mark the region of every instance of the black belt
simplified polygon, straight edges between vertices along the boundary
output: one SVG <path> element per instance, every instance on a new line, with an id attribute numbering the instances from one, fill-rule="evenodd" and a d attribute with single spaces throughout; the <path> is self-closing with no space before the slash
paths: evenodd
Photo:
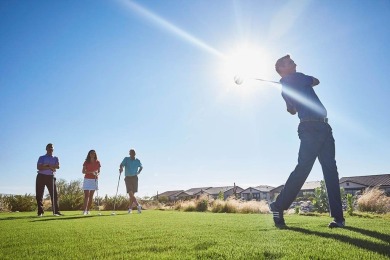
<path id="1" fill-rule="evenodd" d="M 321 122 L 328 123 L 328 118 L 304 118 L 299 120 L 301 121 L 299 122 Z"/>

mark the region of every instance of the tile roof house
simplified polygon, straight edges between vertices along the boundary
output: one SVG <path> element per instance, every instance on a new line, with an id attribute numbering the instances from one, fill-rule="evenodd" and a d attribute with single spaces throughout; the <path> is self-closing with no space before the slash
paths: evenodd
<path id="1" fill-rule="evenodd" d="M 274 187 L 266 185 L 261 185 L 254 187 L 250 187 L 240 192 L 240 198 L 244 200 L 254 200 L 258 201 L 263 200 L 270 200 L 271 196 L 271 195 L 270 191 L 275 188 Z"/>
<path id="2" fill-rule="evenodd" d="M 321 187 L 321 182 L 319 181 L 313 181 L 309 182 L 305 182 L 302 187 L 297 196 L 298 197 L 302 197 L 306 195 L 314 195 L 314 190 Z"/>
<path id="3" fill-rule="evenodd" d="M 167 191 L 157 195 L 158 198 L 167 197 L 168 199 L 168 201 L 175 201 L 176 199 L 176 195 L 184 191 L 182 190 L 175 190 L 173 191 Z"/>
<path id="4" fill-rule="evenodd" d="M 389 194 L 390 194 L 390 174 L 384 174 L 380 175 L 376 175 L 358 176 L 346 177 L 342 177 L 339 182 L 340 183 L 340 187 L 343 187 L 346 193 L 350 193 L 354 195 L 355 193 L 359 191 L 360 192 L 367 188 L 372 187 L 377 187 L 385 191 Z"/>
<path id="5" fill-rule="evenodd" d="M 243 190 L 241 187 L 237 186 L 226 186 L 224 187 L 212 187 L 208 189 L 203 191 L 203 194 L 207 194 L 210 197 L 217 199 L 220 193 L 221 191 L 224 197 L 224 200 L 233 195 L 234 195 L 234 193 L 238 194 Z M 198 193 L 194 194 L 195 195 L 201 195 L 199 191 Z M 236 189 L 235 191 L 233 190 Z"/>
<path id="6" fill-rule="evenodd" d="M 176 199 L 179 200 L 184 200 L 188 199 L 197 198 L 202 194 L 203 194 L 205 190 L 212 188 L 210 187 L 201 187 L 197 188 L 192 188 L 188 190 L 180 192 L 181 193 L 176 194 Z"/>

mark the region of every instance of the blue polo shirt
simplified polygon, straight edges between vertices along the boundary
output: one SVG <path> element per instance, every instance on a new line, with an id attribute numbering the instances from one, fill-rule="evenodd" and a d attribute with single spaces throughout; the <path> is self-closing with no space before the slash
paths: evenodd
<path id="1" fill-rule="evenodd" d="M 121 165 L 125 167 L 125 176 L 136 176 L 138 172 L 138 169 L 143 166 L 142 165 L 139 159 L 136 158 L 133 160 L 132 161 L 130 157 L 125 157 L 122 162 Z"/>
<path id="2" fill-rule="evenodd" d="M 299 119 L 312 119 L 323 118 L 327 117 L 327 112 L 325 108 L 316 94 L 312 86 L 313 78 L 302 73 L 296 72 L 282 78 L 280 81 L 282 85 L 282 96 L 286 102 L 287 108 L 293 108 L 297 111 Z"/>
<path id="3" fill-rule="evenodd" d="M 51 166 L 53 166 L 59 164 L 59 159 L 56 157 L 51 155 L 45 154 L 47 155 L 40 156 L 38 160 L 37 165 L 42 164 L 48 164 Z M 40 174 L 49 175 L 53 175 L 53 171 L 48 169 L 46 170 L 38 170 L 37 172 Z"/>

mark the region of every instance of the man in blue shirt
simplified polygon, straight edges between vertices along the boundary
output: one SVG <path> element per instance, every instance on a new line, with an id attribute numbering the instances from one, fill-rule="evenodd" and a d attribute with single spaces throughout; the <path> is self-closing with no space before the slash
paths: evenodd
<path id="1" fill-rule="evenodd" d="M 270 207 L 276 227 L 281 228 L 286 227 L 283 215 L 283 211 L 288 209 L 296 197 L 307 178 L 317 157 L 321 164 L 329 200 L 330 212 L 334 220 L 328 224 L 330 228 L 345 226 L 345 221 L 343 215 L 339 183 L 339 178 L 335 158 L 335 141 L 332 133 L 332 129 L 328 123 L 327 112 L 325 108 L 314 91 L 313 87 L 319 84 L 319 80 L 311 76 L 296 72 L 296 64 L 287 54 L 276 62 L 275 69 L 281 77 L 282 91 L 282 96 L 286 103 L 288 112 L 293 115 L 297 113 L 300 120 L 298 130 L 298 134 L 301 141 L 299 150 L 298 163 L 295 169 L 290 175 L 281 192 L 274 202 L 270 204 Z"/>
<path id="2" fill-rule="evenodd" d="M 129 200 L 130 204 L 129 208 L 128 213 L 132 213 L 132 207 L 134 202 L 137 206 L 138 213 L 141 213 L 141 206 L 138 202 L 134 195 L 138 190 L 138 175 L 142 170 L 143 168 L 141 163 L 139 159 L 134 157 L 136 154 L 134 149 L 131 149 L 129 152 L 130 157 L 125 157 L 121 163 L 120 165 L 119 172 L 122 173 L 123 169 L 124 166 L 125 168 L 125 181 L 127 193 L 129 194 Z"/>
<path id="3" fill-rule="evenodd" d="M 45 186 L 46 186 L 49 192 L 51 198 L 52 204 L 53 215 L 58 216 L 62 215 L 59 210 L 58 201 L 58 197 L 56 183 L 55 184 L 56 179 L 54 175 L 57 169 L 59 169 L 59 159 L 53 155 L 54 148 L 53 144 L 49 143 L 46 147 L 46 154 L 39 157 L 37 164 L 38 173 L 36 179 L 36 199 L 38 207 L 38 216 L 42 217 L 44 213 L 43 204 L 43 198 Z"/>

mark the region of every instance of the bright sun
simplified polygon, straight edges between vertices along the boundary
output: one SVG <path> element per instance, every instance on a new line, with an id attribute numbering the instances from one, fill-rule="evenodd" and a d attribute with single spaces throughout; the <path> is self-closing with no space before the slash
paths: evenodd
<path id="1" fill-rule="evenodd" d="M 232 83 L 234 83 L 234 78 L 238 75 L 244 84 L 248 84 L 248 79 L 250 83 L 250 78 L 270 78 L 270 76 L 274 74 L 273 66 L 270 62 L 270 58 L 267 54 L 267 52 L 257 47 L 247 45 L 243 45 L 230 52 L 226 57 L 223 62 L 220 73 L 223 78 L 223 81 L 229 80 Z"/>

